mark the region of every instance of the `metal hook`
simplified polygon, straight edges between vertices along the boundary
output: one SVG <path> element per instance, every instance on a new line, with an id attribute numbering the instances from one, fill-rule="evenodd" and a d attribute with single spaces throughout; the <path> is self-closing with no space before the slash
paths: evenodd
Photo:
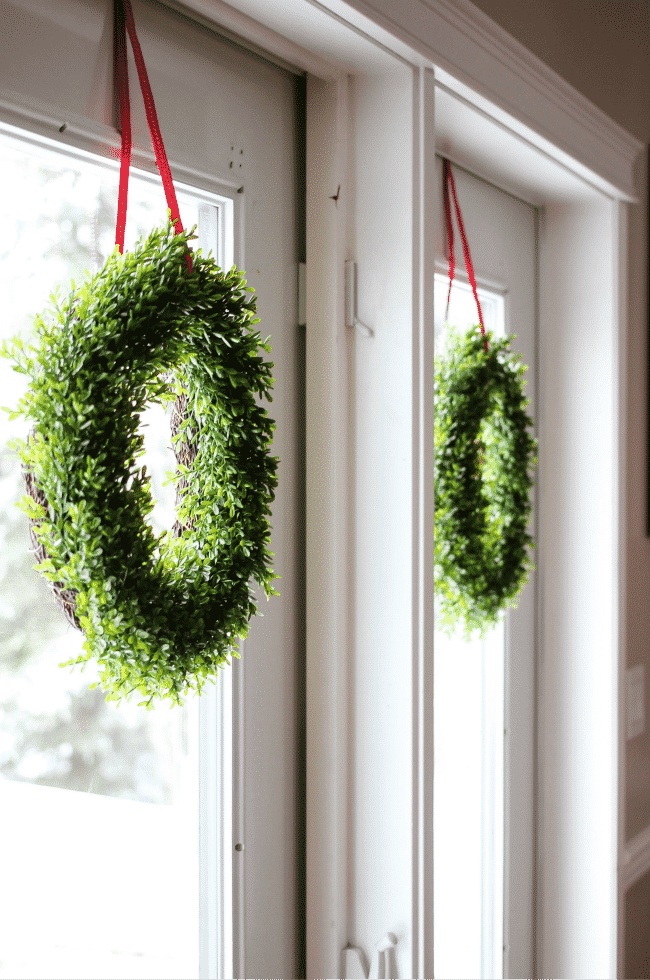
<path id="1" fill-rule="evenodd" d="M 356 263 L 349 260 L 345 262 L 345 321 L 347 327 L 354 327 L 365 336 L 371 337 L 374 336 L 374 331 L 359 320 L 356 314 L 357 287 L 356 268 Z"/>

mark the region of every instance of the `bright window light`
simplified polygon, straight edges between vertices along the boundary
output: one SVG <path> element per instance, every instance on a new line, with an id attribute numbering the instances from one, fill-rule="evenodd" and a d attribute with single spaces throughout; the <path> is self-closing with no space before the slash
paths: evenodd
<path id="1" fill-rule="evenodd" d="M 502 978 L 503 927 L 503 836 L 504 804 L 503 760 L 505 635 L 502 619 L 484 640 L 464 641 L 461 628 L 451 638 L 435 629 L 434 642 L 434 976 L 454 980 L 465 978 Z M 471 285 L 455 279 L 452 287 L 448 321 L 464 332 L 479 321 Z M 500 336 L 504 334 L 504 296 L 482 289 L 478 290 L 485 328 Z M 444 352 L 445 315 L 449 278 L 442 274 L 435 277 L 434 301 L 436 354 Z"/>
<path id="2" fill-rule="evenodd" d="M 67 625 L 43 579 L 34 571 L 26 518 L 14 505 L 24 491 L 19 456 L 7 448 L 8 439 L 26 436 L 31 424 L 22 419 L 11 423 L 5 412 L 0 413 L 0 809 L 2 813 L 0 916 L 2 923 L 0 978 L 197 978 L 199 974 L 199 879 L 198 698 L 189 696 L 183 708 L 161 703 L 150 713 L 132 703 L 107 703 L 100 687 L 88 690 L 100 672 L 92 660 L 85 671 L 58 668 L 58 663 L 82 652 L 83 635 Z M 53 288 L 81 280 L 85 269 L 99 270 L 114 246 L 119 166 L 78 151 L 40 147 L 33 138 L 0 129 L 0 179 L 9 192 L 0 201 L 3 235 L 0 244 L 0 287 L 3 299 L 0 339 L 31 332 L 33 316 L 42 311 Z M 139 465 L 146 464 L 156 505 L 149 518 L 157 534 L 173 525 L 175 490 L 163 487 L 166 470 L 175 469 L 168 419 L 160 406 L 152 406 L 142 416 L 146 452 Z M 160 179 L 131 172 L 125 248 L 166 219 L 167 209 Z M 202 246 L 218 255 L 219 205 L 207 194 L 178 191 L 181 216 L 186 228 L 201 220 Z M 2 405 L 16 406 L 28 380 L 0 359 Z"/>

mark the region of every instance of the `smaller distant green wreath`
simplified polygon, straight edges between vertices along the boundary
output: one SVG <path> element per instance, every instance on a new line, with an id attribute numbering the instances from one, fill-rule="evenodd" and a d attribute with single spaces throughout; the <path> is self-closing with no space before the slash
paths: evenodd
<path id="1" fill-rule="evenodd" d="M 462 335 L 450 325 L 445 355 L 435 360 L 435 585 L 437 626 L 449 635 L 462 624 L 466 640 L 478 629 L 481 639 L 495 625 L 502 610 L 515 605 L 533 567 L 526 549 L 535 545 L 527 530 L 532 506 L 530 492 L 534 482 L 529 471 L 538 463 L 535 453 L 537 443 L 528 430 L 533 422 L 526 412 L 523 375 L 527 368 L 508 349 L 513 337 L 495 338 L 487 331 L 488 353 L 478 324 Z"/>
<path id="2" fill-rule="evenodd" d="M 84 654 L 59 666 L 82 664 L 95 656 L 108 701 L 118 701 L 136 691 L 146 696 L 146 706 L 163 697 L 182 705 L 181 694 L 201 687 L 236 650 L 237 638 L 247 635 L 249 619 L 258 611 L 248 584 L 252 576 L 269 596 L 278 594 L 271 587 L 268 517 L 277 481 L 277 458 L 268 454 L 275 425 L 255 396 L 271 401 L 272 367 L 257 351 L 270 349 L 255 330 L 255 299 L 238 270 L 222 271 L 211 256 L 195 253 L 191 275 L 185 261 L 189 233 L 175 235 L 171 221 L 122 256 L 117 248 L 99 273 L 71 292 L 60 308 L 53 294 L 50 308 L 34 321 L 41 345 L 26 350 L 20 337 L 2 350 L 31 381 L 26 396 L 12 416 L 25 415 L 36 423 L 26 442 L 13 441 L 22 458 L 28 493 L 19 504 L 29 517 L 38 565 L 71 623 L 85 632 Z M 170 476 L 177 486 L 177 520 L 173 530 L 156 537 L 145 517 L 154 508 L 145 467 L 140 470 L 136 461 L 143 452 L 143 436 L 138 434 L 139 414 L 151 403 L 176 404 L 171 426 L 178 470 Z"/>

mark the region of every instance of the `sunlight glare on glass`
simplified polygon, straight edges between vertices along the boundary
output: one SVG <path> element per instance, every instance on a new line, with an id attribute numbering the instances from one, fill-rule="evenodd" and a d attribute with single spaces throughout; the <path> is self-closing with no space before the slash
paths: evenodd
<path id="1" fill-rule="evenodd" d="M 451 637 L 435 629 L 434 636 L 434 852 L 434 975 L 452 980 L 502 977 L 503 853 L 503 716 L 504 624 L 502 619 L 483 641 L 475 638 L 467 642 L 460 627 Z M 471 285 L 455 278 L 452 288 L 447 322 L 464 332 L 480 321 Z M 505 336 L 505 296 L 478 288 L 485 329 L 497 336 Z M 434 294 L 435 355 L 445 357 L 445 313 L 449 284 L 448 275 L 436 274 Z"/>
<path id="2" fill-rule="evenodd" d="M 0 952 L 0 978 L 109 976 L 159 980 L 198 977 L 198 703 L 191 695 L 182 709 L 161 701 L 151 713 L 137 707 L 138 696 L 118 705 L 106 702 L 101 686 L 91 691 L 89 685 L 100 678 L 97 663 L 90 661 L 85 671 L 58 668 L 59 662 L 81 655 L 84 635 L 68 626 L 44 580 L 34 570 L 26 518 L 14 504 L 25 493 L 19 456 L 6 445 L 13 438 L 25 439 L 33 422 L 0 412 L 0 805 L 5 823 L 1 859 L 4 886 L 0 894 L 3 943 Z M 73 278 L 80 285 L 87 270 L 96 273 L 114 248 L 118 173 L 116 162 L 89 159 L 76 151 L 56 150 L 0 128 L 0 178 L 11 191 L 1 198 L 0 286 L 3 298 L 0 340 L 19 334 L 27 344 L 33 336 L 33 317 L 44 309 L 55 286 L 65 298 Z M 140 418 L 146 449 L 138 464 L 146 465 L 156 506 L 149 518 L 157 534 L 175 521 L 175 486 L 162 487 L 175 464 L 168 417 L 160 405 L 149 405 Z M 131 174 L 125 248 L 166 220 L 166 203 L 160 179 Z M 14 408 L 25 392 L 28 379 L 0 357 L 1 403 Z M 177 192 L 182 218 L 187 229 L 198 221 L 201 196 Z"/>
<path id="3" fill-rule="evenodd" d="M 470 284 L 455 277 L 451 290 L 449 307 L 448 322 L 453 324 L 463 332 L 473 325 L 479 323 L 476 301 Z M 497 336 L 504 336 L 504 296 L 479 287 L 477 291 L 481 308 L 485 330 L 491 331 Z M 437 273 L 435 277 L 434 300 L 434 313 L 436 353 L 441 353 L 444 346 L 444 319 L 450 280 L 447 275 Z"/>

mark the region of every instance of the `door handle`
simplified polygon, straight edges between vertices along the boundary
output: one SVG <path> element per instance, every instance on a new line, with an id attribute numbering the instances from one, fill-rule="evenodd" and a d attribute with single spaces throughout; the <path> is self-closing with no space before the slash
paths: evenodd
<path id="1" fill-rule="evenodd" d="M 357 947 L 348 946 L 344 949 L 345 959 L 345 980 L 390 980 L 389 971 L 391 967 L 390 958 L 390 950 L 397 945 L 397 937 L 392 933 L 387 933 L 380 942 L 376 944 L 372 959 L 369 973 L 366 975 L 362 951 Z"/>

